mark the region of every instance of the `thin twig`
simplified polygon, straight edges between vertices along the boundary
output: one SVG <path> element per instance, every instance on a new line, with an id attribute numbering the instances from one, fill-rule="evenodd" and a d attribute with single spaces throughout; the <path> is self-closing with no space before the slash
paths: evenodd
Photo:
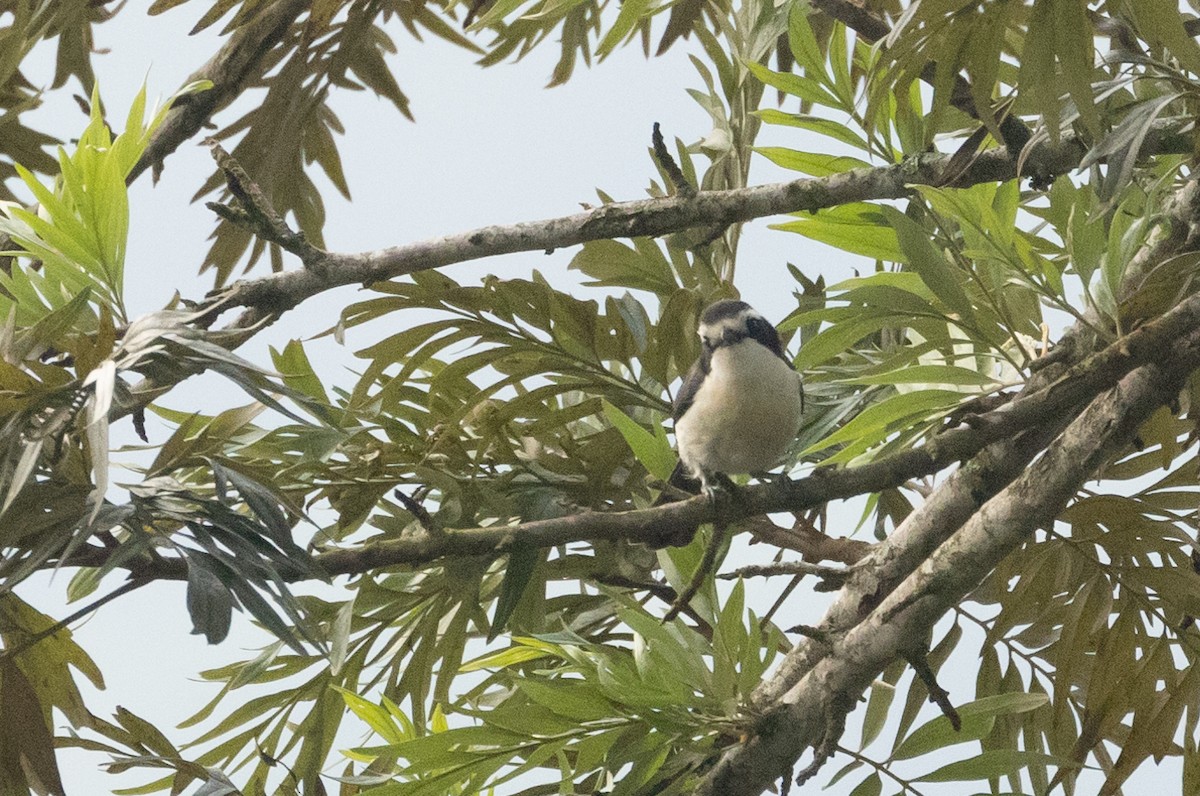
<path id="1" fill-rule="evenodd" d="M 839 745 L 836 750 L 859 762 L 870 766 L 877 772 L 887 776 L 903 788 L 906 793 L 911 793 L 915 796 L 922 796 L 921 792 L 914 787 L 909 780 L 904 779 L 893 772 L 885 765 L 847 747 Z"/>
<path id="2" fill-rule="evenodd" d="M 292 229 L 269 201 L 256 182 L 251 179 L 238 161 L 213 138 L 209 138 L 204 141 L 225 178 L 228 188 L 236 203 L 207 202 L 206 206 L 223 219 L 248 230 L 265 241 L 276 244 L 298 257 L 306 268 L 320 268 L 327 259 L 325 252 L 307 241 L 303 233 Z"/>
<path id="3" fill-rule="evenodd" d="M 731 572 L 718 575 L 719 578 L 728 580 L 751 577 L 767 577 L 783 575 L 813 575 L 824 581 L 818 591 L 833 590 L 840 587 L 852 571 L 847 567 L 828 567 L 801 561 L 782 561 L 773 563 L 748 565 Z"/>
<path id="4" fill-rule="evenodd" d="M 925 648 L 910 650 L 904 657 L 927 689 L 929 694 L 929 701 L 934 703 L 950 721 L 951 725 L 956 732 L 961 730 L 961 719 L 956 709 L 949 698 L 949 693 L 938 683 L 936 676 L 928 662 L 928 653 Z"/>
<path id="5" fill-rule="evenodd" d="M 443 529 L 441 525 L 416 498 L 408 496 L 398 488 L 393 490 L 393 496 L 402 506 L 414 516 L 426 533 L 432 536 L 437 536 L 443 534 Z"/>
<path id="6" fill-rule="evenodd" d="M 695 197 L 697 190 L 687 179 L 667 148 L 660 130 L 659 122 L 655 122 L 653 126 L 652 138 L 653 150 L 656 159 L 673 186 L 677 195 L 687 198 Z"/>
<path id="7" fill-rule="evenodd" d="M 101 597 L 45 629 L 34 634 L 18 644 L 10 648 L 0 650 L 0 658 L 7 658 L 12 659 L 34 646 L 41 641 L 54 635 L 76 621 L 93 612 L 109 602 L 123 595 L 131 592 L 153 581 L 154 577 L 142 576 L 135 576 L 108 594 Z"/>
<path id="8" fill-rule="evenodd" d="M 692 575 L 689 583 L 676 599 L 662 619 L 663 623 L 671 621 L 676 617 L 698 592 L 707 576 L 711 573 L 719 550 L 725 540 L 727 528 L 727 522 L 720 520 L 713 523 L 713 531 L 700 562 Z"/>

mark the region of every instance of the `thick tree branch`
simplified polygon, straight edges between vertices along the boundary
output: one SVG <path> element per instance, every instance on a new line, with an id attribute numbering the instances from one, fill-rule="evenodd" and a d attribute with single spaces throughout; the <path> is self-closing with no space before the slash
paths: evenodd
<path id="1" fill-rule="evenodd" d="M 248 85 L 260 77 L 264 58 L 285 36 L 296 19 L 309 8 L 310 0 L 281 0 L 269 6 L 258 19 L 239 28 L 210 60 L 193 73 L 187 82 L 209 80 L 214 84 L 212 88 L 176 103 L 152 137 L 145 151 L 126 180 L 131 183 L 147 169 L 153 167 L 156 173 L 161 170 L 163 161 L 183 143 L 200 132 L 213 116 L 234 101 Z"/>
<path id="2" fill-rule="evenodd" d="M 1038 528 L 1050 524 L 1079 488 L 1107 460 L 1130 441 L 1141 424 L 1159 407 L 1174 400 L 1190 373 L 1200 364 L 1200 333 L 1194 333 L 1173 349 L 1174 358 L 1162 365 L 1150 364 L 1139 368 L 1093 402 L 1037 460 L 998 495 L 986 502 L 956 534 L 933 554 L 861 622 L 841 635 L 823 635 L 821 659 L 761 717 L 755 735 L 747 742 L 728 751 L 699 787 L 698 794 L 759 794 L 790 769 L 804 749 L 828 744 L 827 726 L 836 725 L 840 712 L 850 709 L 868 684 L 892 661 L 903 656 L 914 638 L 926 637 L 938 619 L 974 589 L 994 566 Z"/>
<path id="3" fill-rule="evenodd" d="M 752 486 L 743 490 L 742 499 L 723 510 L 731 521 L 783 511 L 801 511 L 835 500 L 892 488 L 974 457 L 989 444 L 1004 441 L 1007 453 L 996 456 L 1002 465 L 975 460 L 951 476 L 955 488 L 938 490 L 904 525 L 914 525 L 921 516 L 959 518 L 948 530 L 925 534 L 922 544 L 902 545 L 908 534 L 903 525 L 870 566 L 856 568 L 854 593 L 885 595 L 977 508 L 980 499 L 998 492 L 1046 444 L 1077 409 L 1137 367 L 1151 361 L 1170 362 L 1172 342 L 1200 329 L 1200 296 L 1196 294 L 1161 316 L 1066 370 L 1058 379 L 997 409 L 941 433 L 926 444 L 861 466 L 819 471 L 795 481 Z M 703 496 L 639 511 L 591 512 L 511 526 L 461 529 L 371 543 L 359 548 L 324 552 L 315 557 L 329 575 L 356 574 L 387 566 L 420 564 L 451 556 L 498 555 L 519 541 L 524 546 L 549 547 L 577 542 L 622 539 L 665 543 L 683 528 L 714 519 L 714 508 Z M 136 573 L 166 579 L 186 578 L 185 564 L 178 560 L 129 564 Z M 808 663 L 786 663 L 777 677 L 763 686 L 762 703 L 770 702 L 773 688 L 787 690 L 796 672 L 806 670 Z M 95 567 L 112 554 L 104 548 L 91 548 L 63 563 Z M 942 494 L 955 502 L 955 511 L 939 514 L 932 509 L 944 510 Z M 858 600 L 844 609 L 848 618 L 864 612 Z"/>
<path id="4" fill-rule="evenodd" d="M 816 630 L 821 638 L 841 638 L 861 627 L 864 619 L 884 601 L 892 601 L 896 592 L 959 528 L 979 520 L 979 507 L 1019 477 L 1028 477 L 1027 464 L 1064 425 L 1062 417 L 1047 417 L 1046 424 L 1034 425 L 1014 439 L 993 445 L 946 479 L 932 495 L 883 543 L 856 570 Z M 1133 297 L 1151 269 L 1169 258 L 1200 247 L 1200 186 L 1195 182 L 1186 183 L 1166 206 L 1162 224 L 1139 251 L 1124 274 L 1120 294 L 1123 300 Z M 828 658 L 832 648 L 827 644 L 798 643 L 768 680 L 752 694 L 752 710 L 760 714 L 774 713 Z M 1079 322 L 1064 335 L 1055 364 L 1037 371 L 1012 406 L 1019 406 L 1025 399 L 1054 387 L 1045 385 L 1052 373 L 1093 346 L 1094 330 Z M 1173 344 L 1171 335 L 1157 340 L 1164 350 L 1154 361 L 1182 382 L 1197 365 L 1192 359 L 1200 328 L 1191 324 L 1185 331 L 1172 331 L 1173 338 L 1190 340 L 1188 344 Z M 794 733 L 809 733 L 795 750 L 797 756 L 806 743 L 818 748 L 829 748 L 828 728 L 840 724 L 844 717 L 813 713 Z M 1063 384 L 1075 373 L 1120 350 L 1130 335 L 1089 359 L 1078 363 L 1053 384 Z M 841 693 L 824 705 L 826 713 L 850 709 L 849 693 Z M 1193 295 L 1158 320 L 1192 312 L 1186 307 L 1197 299 Z M 747 761 L 734 760 L 742 752 L 735 750 L 724 761 L 736 769 Z M 758 759 L 757 765 L 793 765 L 794 757 L 788 761 Z M 987 563 L 984 574 L 995 564 Z"/>
<path id="5" fill-rule="evenodd" d="M 422 271 L 504 254 L 526 251 L 547 251 L 602 239 L 664 235 L 698 227 L 733 224 L 779 214 L 811 212 L 852 202 L 900 198 L 912 194 L 912 185 L 946 185 L 949 176 L 956 187 L 1018 178 L 1018 159 L 999 147 L 980 153 L 966 169 L 959 170 L 952 155 L 924 154 L 897 165 L 858 169 L 822 178 L 810 178 L 731 190 L 701 192 L 693 197 L 676 196 L 608 204 L 586 212 L 557 218 L 488 227 L 369 252 L 327 254 L 317 266 L 236 282 L 223 292 L 224 306 L 250 308 L 236 324 L 245 327 L 288 311 L 317 294 L 345 285 L 366 285 Z M 1077 167 L 1085 153 L 1085 145 L 1076 137 L 1064 136 L 1057 144 L 1046 141 L 1030 146 L 1023 163 L 1026 171 L 1041 174 L 1065 174 Z M 1192 150 L 1190 138 L 1173 134 L 1171 125 L 1160 124 L 1144 151 L 1146 155 Z"/>

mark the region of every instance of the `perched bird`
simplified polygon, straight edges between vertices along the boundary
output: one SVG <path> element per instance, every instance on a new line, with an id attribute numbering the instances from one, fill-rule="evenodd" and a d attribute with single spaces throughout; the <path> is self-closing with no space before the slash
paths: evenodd
<path id="1" fill-rule="evenodd" d="M 777 329 L 746 302 L 725 299 L 708 306 L 701 315 L 698 330 L 702 347 L 701 354 L 689 371 L 675 400 L 673 418 L 680 463 L 670 481 L 676 486 L 684 487 L 689 477 L 699 481 L 702 490 L 713 498 L 721 475 L 762 473 L 776 466 L 796 436 L 800 426 L 803 398 L 801 378 L 785 355 Z"/>

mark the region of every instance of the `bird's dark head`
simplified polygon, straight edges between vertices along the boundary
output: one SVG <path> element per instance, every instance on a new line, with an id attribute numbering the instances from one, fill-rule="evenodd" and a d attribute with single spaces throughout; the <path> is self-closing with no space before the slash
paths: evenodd
<path id="1" fill-rule="evenodd" d="M 760 343 L 782 358 L 782 345 L 775 327 L 746 302 L 735 300 L 723 300 L 714 303 L 705 309 L 701 315 L 698 330 L 703 347 L 710 352 L 722 346 L 733 345 L 749 338 Z"/>

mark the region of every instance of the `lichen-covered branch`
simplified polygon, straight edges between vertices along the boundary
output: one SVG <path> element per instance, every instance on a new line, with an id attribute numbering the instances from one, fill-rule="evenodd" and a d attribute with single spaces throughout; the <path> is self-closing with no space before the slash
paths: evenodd
<path id="1" fill-rule="evenodd" d="M 979 528 L 987 506 L 1007 495 L 1005 505 L 1016 511 L 1030 510 L 1031 524 L 1016 523 L 1018 539 L 993 557 L 975 561 L 975 583 L 1032 530 L 1051 521 L 1079 485 L 1062 497 L 1052 478 L 1043 484 L 1029 478 L 1052 462 L 1071 464 L 1061 476 L 1081 482 L 1093 473 L 1076 469 L 1102 451 L 1108 454 L 1127 441 L 1146 414 L 1176 397 L 1180 386 L 1200 363 L 1200 326 L 1192 315 L 1194 295 L 1151 323 L 1088 358 L 1083 355 L 1093 343 L 1094 329 L 1079 322 L 1063 336 L 1062 356 L 1053 357 L 1057 363 L 1036 373 L 1016 400 L 1000 410 L 1028 411 L 1039 402 L 1030 399 L 1049 395 L 1083 379 L 1093 378 L 1128 351 L 1140 348 L 1139 334 L 1166 320 L 1171 332 L 1159 338 L 1153 331 L 1155 354 L 1136 372 L 1140 398 L 1129 398 L 1119 419 L 1092 422 L 1099 405 L 1113 412 L 1113 394 L 1127 395 L 1132 374 L 1102 397 L 1090 401 L 1089 409 L 1067 426 L 1070 415 L 1044 415 L 1044 422 L 1028 424 L 1023 432 L 984 449 L 953 474 L 856 568 L 816 629 L 821 638 L 861 638 L 860 629 L 878 620 L 878 612 L 910 604 L 915 573 L 926 572 L 953 538 L 954 549 L 974 550 L 958 543 L 969 528 Z M 825 715 L 836 708 L 850 710 L 861 690 L 827 691 L 819 713 L 809 701 L 803 741 L 794 730 L 786 741 L 777 729 L 796 717 L 782 706 L 796 704 L 796 691 L 818 680 L 827 688 L 824 673 L 837 646 L 800 642 L 776 670 L 752 695 L 753 709 L 784 724 L 763 723 L 764 739 L 730 751 L 702 788 L 701 793 L 716 792 L 752 768 L 765 767 L 777 773 L 789 769 L 806 747 L 829 748 L 828 728 L 842 719 Z M 1161 225 L 1127 267 L 1119 293 L 1126 298 L 1133 296 L 1152 267 L 1200 245 L 1200 183 L 1186 182 L 1165 206 Z M 920 629 L 906 628 L 902 643 L 920 636 L 973 585 L 942 603 L 942 592 L 935 593 L 937 610 L 923 616 L 930 622 Z M 1045 487 L 1053 513 L 1039 513 L 1034 504 L 1023 506 L 1012 496 Z M 863 686 L 883 668 L 856 657 L 856 671 L 867 678 Z M 1060 455 L 1067 444 L 1099 446 L 1088 454 Z M 889 662 L 903 656 L 903 646 L 889 648 Z M 1055 440 L 1035 465 L 1028 465 L 1051 440 Z M 1074 361 L 1063 376 L 1050 372 Z M 1093 470 L 1105 461 L 1102 455 L 1092 463 Z M 736 793 L 759 793 L 749 787 Z M 905 589 L 909 597 L 897 597 Z"/>
<path id="2" fill-rule="evenodd" d="M 903 656 L 913 638 L 924 638 L 942 615 L 960 602 L 1004 556 L 1024 541 L 1039 527 L 1050 525 L 1079 488 L 1107 460 L 1130 441 L 1138 428 L 1157 408 L 1175 399 L 1191 371 L 1200 365 L 1200 333 L 1195 332 L 1174 348 L 1169 364 L 1150 364 L 1139 368 L 1094 401 L 1039 458 L 1002 491 L 982 505 L 963 526 L 859 622 L 837 634 L 822 634 L 820 659 L 767 709 L 748 742 L 730 749 L 703 782 L 697 794 L 759 794 L 789 770 L 805 749 L 829 744 L 828 727 L 837 726 L 838 712 L 850 709 L 869 684 L 889 663 Z M 799 647 L 817 646 L 803 640 Z"/>

